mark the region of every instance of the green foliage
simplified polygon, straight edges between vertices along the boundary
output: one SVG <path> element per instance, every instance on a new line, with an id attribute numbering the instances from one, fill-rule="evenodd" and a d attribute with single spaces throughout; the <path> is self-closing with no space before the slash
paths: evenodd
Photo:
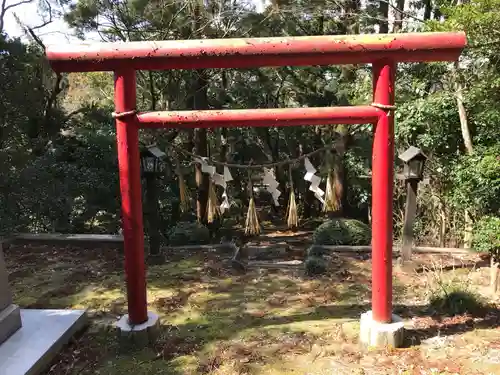
<path id="1" fill-rule="evenodd" d="M 118 180 L 115 147 L 115 126 L 112 120 L 113 84 L 112 72 L 79 73 L 62 76 L 60 92 L 53 91 L 55 77 L 44 58 L 41 47 L 2 37 L 0 45 L 0 231 L 48 231 L 115 232 L 120 225 Z M 389 32 L 432 30 L 466 30 L 470 47 L 465 49 L 459 66 L 443 63 L 398 64 L 395 150 L 401 151 L 411 144 L 422 148 L 429 157 L 426 173 L 430 183 L 420 185 L 416 226 L 420 241 L 437 242 L 436 229 L 444 216 L 446 240 L 455 242 L 463 230 L 463 209 L 467 208 L 478 222 L 483 215 L 499 216 L 498 155 L 500 111 L 499 16 L 500 0 L 479 0 L 458 5 L 450 2 L 413 2 L 406 4 L 402 30 L 389 27 Z M 388 17 L 383 4 L 371 0 L 361 8 L 352 2 L 300 1 L 279 1 L 259 14 L 249 2 L 108 1 L 77 0 L 67 3 L 62 15 L 75 33 L 83 38 L 90 32 L 110 41 L 194 39 L 374 33 Z M 361 66 L 313 66 L 199 71 L 180 70 L 144 72 L 137 74 L 137 105 L 139 110 L 180 110 L 189 109 L 314 107 L 342 105 L 365 105 L 372 101 L 372 74 Z M 162 148 L 171 143 L 188 150 L 202 150 L 208 144 L 208 155 L 217 160 L 243 164 L 285 160 L 307 153 L 339 139 L 346 140 L 337 150 L 336 166 L 344 177 L 339 183 L 344 192 L 342 203 L 344 216 L 367 220 L 372 199 L 370 182 L 372 131 L 369 126 L 348 127 L 348 134 L 341 134 L 340 126 L 313 126 L 269 128 L 234 127 L 206 133 L 195 131 L 141 132 L 141 143 L 156 143 Z M 320 226 L 315 235 L 317 243 L 362 245 L 370 243 L 369 229 L 363 223 L 342 220 Z M 176 178 L 171 171 L 166 173 L 160 184 L 161 227 L 164 232 L 180 219 Z M 292 175 L 304 224 L 321 215 L 319 204 L 311 195 L 301 167 L 293 166 Z M 228 186 L 230 198 L 242 203 L 232 206 L 228 214 L 235 223 L 243 223 L 248 197 L 246 186 L 247 170 L 231 169 L 234 179 Z M 474 148 L 474 155 L 466 156 L 456 101 L 457 82 L 461 84 L 466 113 Z M 394 196 L 394 233 L 399 234 L 404 210 L 405 191 L 398 183 Z M 189 190 L 196 195 L 194 169 L 185 155 L 179 155 Z M 310 157 L 321 178 L 331 169 L 322 154 Z M 289 182 L 288 168 L 276 168 L 276 178 L 284 192 Z M 413 24 L 406 14 L 421 14 L 429 22 Z M 283 218 L 287 194 L 283 194 L 284 200 L 272 219 Z M 252 175 L 257 184 L 261 176 L 257 171 Z M 340 14 L 346 16 L 327 18 L 324 14 Z M 256 203 L 259 208 L 267 204 L 263 200 Z M 172 170 L 169 159 L 166 168 Z"/>
<path id="2" fill-rule="evenodd" d="M 0 94 L 0 171 L 5 173 L 7 165 L 11 163 L 18 165 L 26 160 L 25 149 L 31 149 L 38 152 L 45 146 L 43 141 L 48 137 L 53 136 L 59 131 L 64 124 L 64 117 L 58 107 L 49 106 L 49 101 L 53 88 L 53 78 L 50 69 L 39 48 L 24 44 L 17 40 L 7 40 L 0 34 Z M 47 117 L 48 109 L 51 116 L 49 121 Z"/>
<path id="3" fill-rule="evenodd" d="M 483 253 L 489 253 L 498 259 L 500 256 L 500 217 L 485 216 L 475 223 L 473 235 L 473 249 L 478 252 Z"/>
<path id="4" fill-rule="evenodd" d="M 451 199 L 458 207 L 472 209 L 478 214 L 494 214 L 500 212 L 500 201 L 498 198 L 500 195 L 500 146 L 494 147 L 478 148 L 473 155 L 468 155 L 464 156 L 455 164 L 451 174 L 452 184 Z"/>
<path id="5" fill-rule="evenodd" d="M 313 238 L 314 244 L 321 245 L 369 245 L 371 241 L 371 230 L 369 226 L 362 222 L 354 219 L 337 218 L 328 221 L 322 224 L 314 231 Z"/>
<path id="6" fill-rule="evenodd" d="M 467 278 L 463 279 L 455 274 L 450 275 L 443 272 L 442 270 L 434 268 L 427 273 L 429 290 L 428 289 L 429 307 L 437 314 L 450 316 L 462 314 L 482 314 L 490 307 L 471 285 Z"/>
<path id="7" fill-rule="evenodd" d="M 0 225 L 0 232 L 32 231 L 37 232 L 49 231 L 86 233 L 91 232 L 116 233 L 119 227 L 118 181 L 115 144 L 111 138 L 107 140 L 87 139 L 83 140 L 72 137 L 61 137 L 54 140 L 50 151 L 34 159 L 22 168 L 3 177 L 3 183 L 0 189 L 0 214 L 3 219 Z"/>
<path id="8" fill-rule="evenodd" d="M 321 275 L 326 273 L 328 269 L 328 264 L 326 260 L 322 257 L 318 256 L 311 256 L 306 259 L 305 264 L 305 270 L 306 274 L 310 276 L 314 276 Z"/>
<path id="9" fill-rule="evenodd" d="M 314 245 L 308 248 L 306 253 L 307 257 L 323 257 L 323 256 L 328 254 L 329 252 L 329 251 L 319 246 L 316 246 Z"/>
<path id="10" fill-rule="evenodd" d="M 455 101 L 451 92 L 446 91 L 444 92 L 437 92 L 422 98 L 417 98 L 402 105 L 395 114 L 396 124 L 396 136 L 403 149 L 407 145 L 417 145 L 428 153 L 443 155 L 449 155 L 450 151 L 459 149 L 463 143 L 461 137 L 458 114 Z"/>
<path id="11" fill-rule="evenodd" d="M 197 222 L 180 222 L 171 229 L 168 237 L 168 241 L 171 246 L 195 245 L 200 244 L 207 244 L 210 239 L 210 234 L 208 228 L 201 224 Z"/>

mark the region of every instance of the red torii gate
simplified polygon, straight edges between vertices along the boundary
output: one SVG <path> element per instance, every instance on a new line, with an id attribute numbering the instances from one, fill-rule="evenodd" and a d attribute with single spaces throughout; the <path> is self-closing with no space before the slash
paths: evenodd
<path id="1" fill-rule="evenodd" d="M 148 321 L 143 235 L 143 223 L 138 135 L 139 128 L 205 128 L 247 126 L 284 126 L 370 123 L 375 125 L 372 159 L 372 311 L 374 321 L 390 324 L 392 315 L 392 210 L 394 143 L 394 117 L 390 114 L 394 109 L 394 91 L 396 63 L 404 62 L 456 61 L 466 44 L 466 35 L 462 32 L 385 34 L 376 35 L 295 37 L 111 43 L 51 46 L 47 48 L 46 54 L 55 72 L 115 71 L 115 106 L 125 259 L 129 322 L 133 326 Z M 136 70 L 196 69 L 213 68 L 244 68 L 269 66 L 297 66 L 371 63 L 373 72 L 373 104 L 364 106 L 313 108 L 150 112 L 136 113 Z"/>

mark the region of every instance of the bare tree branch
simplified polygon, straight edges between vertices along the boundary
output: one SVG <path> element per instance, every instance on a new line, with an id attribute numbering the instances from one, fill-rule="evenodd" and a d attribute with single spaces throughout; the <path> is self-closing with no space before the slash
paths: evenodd
<path id="1" fill-rule="evenodd" d="M 7 5 L 7 0 L 2 0 L 1 6 L 0 9 L 0 33 L 4 31 L 4 19 L 7 12 L 7 11 L 24 4 L 28 4 L 33 2 L 35 0 L 23 0 Z"/>
<path id="2" fill-rule="evenodd" d="M 2 7 L 4 13 L 5 12 L 8 10 L 24 4 L 32 3 L 34 1 L 32 0 L 25 0 L 15 3 Z M 6 2 L 6 0 L 4 0 L 3 3 L 4 6 Z"/>
<path id="3" fill-rule="evenodd" d="M 49 16 L 49 19 L 44 21 L 42 24 L 35 26 L 31 27 L 32 30 L 36 30 L 44 27 L 53 22 L 53 15 L 52 6 L 49 0 L 45 0 L 45 3 L 47 7 L 47 11 Z"/>
<path id="4" fill-rule="evenodd" d="M 45 53 L 46 47 L 42 40 L 35 34 L 33 29 L 27 26 L 25 26 L 26 31 L 27 31 L 34 40 L 42 49 Z"/>

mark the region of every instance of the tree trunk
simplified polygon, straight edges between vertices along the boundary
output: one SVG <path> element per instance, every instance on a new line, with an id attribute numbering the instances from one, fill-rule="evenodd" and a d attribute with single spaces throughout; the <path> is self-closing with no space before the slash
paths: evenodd
<path id="1" fill-rule="evenodd" d="M 439 21 L 441 19 L 442 15 L 442 13 L 439 7 L 440 6 L 435 6 L 433 10 L 434 10 L 434 17 L 433 17 L 434 19 Z"/>
<path id="2" fill-rule="evenodd" d="M 440 219 L 440 223 L 439 242 L 439 246 L 441 247 L 445 247 L 446 226 L 446 213 L 444 205 L 441 201 L 439 201 L 438 206 L 439 213 Z"/>
<path id="3" fill-rule="evenodd" d="M 388 33 L 389 31 L 389 21 L 388 23 L 389 15 L 389 5 L 388 1 L 383 0 L 385 1 L 379 1 L 379 15 L 378 13 L 379 21 L 379 33 L 384 34 Z"/>
<path id="4" fill-rule="evenodd" d="M 459 63 L 458 61 L 454 63 L 455 87 L 455 94 L 461 129 L 463 139 L 466 150 L 469 155 L 473 153 L 473 147 L 472 138 L 470 132 L 466 110 L 464 105 L 463 96 L 463 86 L 461 82 L 459 77 L 457 77 L 459 68 Z M 467 208 L 464 213 L 465 228 L 464 235 L 464 248 L 471 248 L 472 232 L 472 225 L 473 225 L 471 216 L 470 212 Z M 459 0 L 459 4 L 461 3 Z"/>
<path id="5" fill-rule="evenodd" d="M 336 140 L 335 149 L 335 153 L 333 156 L 333 166 L 334 187 L 338 210 L 334 214 L 337 216 L 343 216 L 344 212 L 347 191 L 346 186 L 345 173 L 344 156 L 348 146 L 349 130 L 346 125 L 337 125 L 335 128 L 336 135 L 339 139 Z M 346 34 L 351 35 L 355 35 L 360 33 L 360 27 L 358 19 L 358 14 L 362 3 L 358 0 L 350 0 L 346 2 L 344 7 L 346 15 L 342 22 Z M 356 79 L 356 67 L 351 65 L 345 66 L 341 67 L 341 81 L 348 84 Z M 344 94 L 339 99 L 339 105 L 350 105 L 349 100 Z M 385 4 L 387 8 L 389 4 Z M 384 4 L 380 3 L 381 7 Z M 386 12 L 388 14 L 388 7 Z"/>
<path id="6" fill-rule="evenodd" d="M 155 89 L 153 73 L 154 72 L 150 71 L 148 73 L 148 77 L 150 93 L 151 99 L 150 97 L 151 102 L 150 107 L 151 111 L 156 111 L 157 100 L 156 89 Z"/>
<path id="7" fill-rule="evenodd" d="M 333 166 L 334 182 L 335 196 L 337 201 L 335 206 L 339 209 L 335 212 L 335 216 L 343 216 L 346 191 L 347 191 L 346 186 L 344 160 L 345 152 L 347 148 L 348 136 L 348 129 L 346 125 L 338 125 L 336 133 L 339 138 L 335 145 L 335 153 L 333 156 Z"/>
<path id="8" fill-rule="evenodd" d="M 490 285 L 492 293 L 495 294 L 498 292 L 499 285 L 500 281 L 499 276 L 499 271 L 500 263 L 496 260 L 494 256 L 491 256 L 490 265 Z"/>
<path id="9" fill-rule="evenodd" d="M 209 79 L 207 70 L 199 69 L 192 72 L 194 76 L 191 92 L 192 104 L 191 108 L 195 110 L 203 110 L 208 109 L 208 85 Z M 209 182 L 208 177 L 201 171 L 201 165 L 196 164 L 195 170 L 195 174 L 197 190 L 197 216 L 199 222 L 206 222 L 206 212 L 208 197 L 208 190 Z M 193 38 L 198 39 L 202 36 L 201 31 L 204 26 L 204 16 L 202 7 L 204 3 L 200 2 L 196 2 L 193 6 L 193 14 L 191 26 L 192 26 L 191 32 Z M 194 130 L 194 144 L 195 154 L 202 156 L 208 156 L 207 129 L 198 128 Z"/>
<path id="10" fill-rule="evenodd" d="M 397 33 L 401 32 L 403 24 L 403 16 L 405 4 L 406 0 L 397 0 L 396 2 L 396 6 L 397 10 L 395 10 L 394 20 L 393 33 Z"/>
<path id="11" fill-rule="evenodd" d="M 472 139 L 469 128 L 466 110 L 464 105 L 463 94 L 463 86 L 458 77 L 455 77 L 455 94 L 456 100 L 459 116 L 463 141 L 468 154 L 473 154 L 473 146 Z M 454 71 L 455 75 L 457 75 L 459 67 L 458 60 L 455 64 Z"/>
<path id="12" fill-rule="evenodd" d="M 208 78 L 205 70 L 196 70 L 194 74 L 196 74 L 191 87 L 192 93 L 189 102 L 189 107 L 196 110 L 208 109 L 208 97 L 207 93 L 208 87 Z M 207 176 L 201 171 L 201 165 L 197 164 L 195 166 L 195 177 L 197 190 L 196 195 L 196 209 L 198 222 L 204 222 L 206 218 L 206 209 L 208 198 L 208 189 L 209 181 Z M 194 154 L 201 156 L 208 156 L 207 130 L 204 128 L 198 128 L 193 131 Z"/>
<path id="13" fill-rule="evenodd" d="M 424 0 L 424 21 L 430 20 L 432 13 L 432 4 L 431 0 Z"/>
<path id="14" fill-rule="evenodd" d="M 464 209 L 464 236 L 463 240 L 464 244 L 464 248 L 469 249 L 472 247 L 473 222 L 472 218 L 468 209 Z"/>

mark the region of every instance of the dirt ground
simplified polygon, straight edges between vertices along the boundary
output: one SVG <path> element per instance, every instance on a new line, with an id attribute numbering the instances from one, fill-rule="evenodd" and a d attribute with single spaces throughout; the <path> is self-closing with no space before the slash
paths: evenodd
<path id="1" fill-rule="evenodd" d="M 86 249 L 75 247 L 30 246 L 14 246 L 4 251 L 15 301 L 25 308 L 89 308 L 92 324 L 69 344 L 46 372 L 51 375 L 74 374 L 109 374 L 227 375 L 248 374 L 256 375 L 389 374 L 500 374 L 500 322 L 499 301 L 488 294 L 488 268 L 473 257 L 454 259 L 448 255 L 434 256 L 414 256 L 419 269 L 411 271 L 394 270 L 394 311 L 406 320 L 406 348 L 379 351 L 361 349 L 358 343 L 359 315 L 370 308 L 371 261 L 366 254 L 352 254 L 332 255 L 329 259 L 330 269 L 327 275 L 315 278 L 305 276 L 302 266 L 274 270 L 256 268 L 240 274 L 228 267 L 227 259 L 230 255 L 207 251 L 170 253 L 164 265 L 150 266 L 148 270 L 148 293 L 149 309 L 161 315 L 161 336 L 154 347 L 134 352 L 123 351 L 117 346 L 116 333 L 109 327 L 126 309 L 121 250 L 110 248 Z M 446 312 L 429 305 L 429 298 L 457 290 L 466 291 L 477 295 L 490 304 L 476 313 L 446 316 Z M 297 254 L 299 245 L 294 245 L 293 254 Z"/>

